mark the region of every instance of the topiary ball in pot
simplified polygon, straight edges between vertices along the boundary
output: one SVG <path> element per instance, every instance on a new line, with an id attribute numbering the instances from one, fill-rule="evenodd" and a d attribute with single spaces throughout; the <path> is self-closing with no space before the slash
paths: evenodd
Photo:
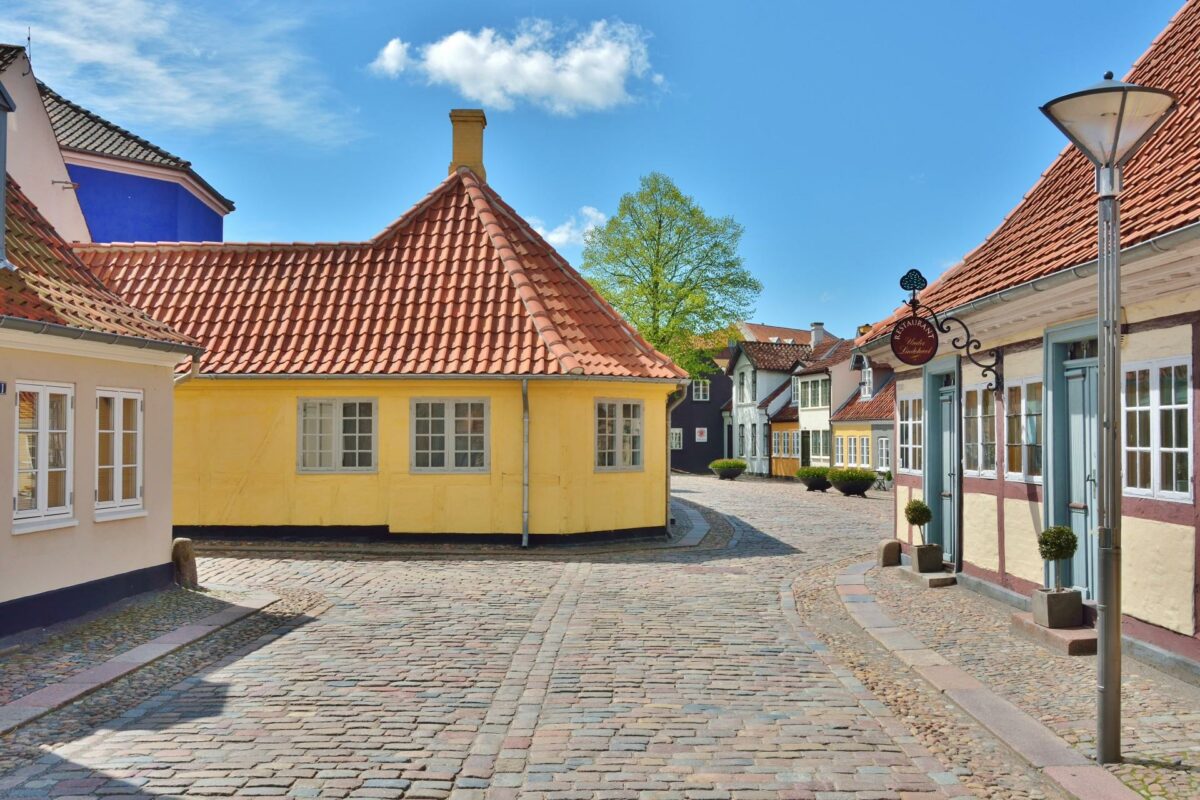
<path id="1" fill-rule="evenodd" d="M 1038 537 L 1039 554 L 1044 561 L 1060 561 L 1070 559 L 1075 555 L 1078 545 L 1078 539 L 1071 527 L 1059 525 L 1046 528 Z M 1056 591 L 1062 589 L 1060 570 L 1055 569 L 1055 576 Z"/>
<path id="2" fill-rule="evenodd" d="M 808 491 L 816 491 L 825 492 L 831 485 L 828 478 L 829 468 L 809 466 L 800 468 L 796 473 L 796 477 L 806 486 Z"/>
<path id="3" fill-rule="evenodd" d="M 739 459 L 719 459 L 709 463 L 709 468 L 722 480 L 733 480 L 740 476 L 748 467 L 747 462 Z"/>
<path id="4" fill-rule="evenodd" d="M 828 481 L 844 495 L 866 497 L 866 491 L 873 486 L 877 476 L 874 471 L 868 469 L 848 468 L 829 469 Z"/>
<path id="5" fill-rule="evenodd" d="M 914 499 L 909 501 L 906 505 L 904 511 L 906 521 L 911 525 L 921 528 L 932 520 L 932 512 L 929 506 L 921 500 Z"/>

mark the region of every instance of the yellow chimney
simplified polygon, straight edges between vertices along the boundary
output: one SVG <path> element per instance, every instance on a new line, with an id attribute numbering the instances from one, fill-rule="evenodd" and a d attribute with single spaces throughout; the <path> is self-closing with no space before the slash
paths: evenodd
<path id="1" fill-rule="evenodd" d="M 480 109 L 455 109 L 450 111 L 453 133 L 452 161 L 449 166 L 449 173 L 454 174 L 459 167 L 468 167 L 486 182 L 486 171 L 483 164 L 483 132 L 487 123 L 485 113 Z"/>

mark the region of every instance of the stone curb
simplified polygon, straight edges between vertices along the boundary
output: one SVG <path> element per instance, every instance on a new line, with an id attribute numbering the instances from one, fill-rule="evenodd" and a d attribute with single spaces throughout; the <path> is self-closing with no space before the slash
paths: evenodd
<path id="1" fill-rule="evenodd" d="M 1053 783 L 1075 800 L 1137 800 L 1141 797 L 1104 768 L 1094 763 L 1038 721 L 929 648 L 909 631 L 891 619 L 866 588 L 865 574 L 875 567 L 874 562 L 864 562 L 841 570 L 835 582 L 835 588 L 847 612 L 864 631 L 1028 762 L 1040 770 Z"/>
<path id="2" fill-rule="evenodd" d="M 113 657 L 108 660 L 0 706 L 0 735 L 8 733 L 33 720 L 45 715 L 103 687 L 183 647 L 199 640 L 278 601 L 278 596 L 263 592 L 256 592 L 246 596 L 240 603 L 178 628 Z"/>

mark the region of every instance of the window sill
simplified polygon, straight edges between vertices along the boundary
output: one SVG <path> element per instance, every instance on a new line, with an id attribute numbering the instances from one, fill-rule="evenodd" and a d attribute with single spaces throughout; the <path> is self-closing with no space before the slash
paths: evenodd
<path id="1" fill-rule="evenodd" d="M 1175 495 L 1156 494 L 1149 492 L 1132 492 L 1127 489 L 1122 492 L 1123 498 L 1147 500 L 1151 501 L 1178 504 L 1189 505 L 1193 504 L 1193 498 L 1181 494 Z"/>
<path id="2" fill-rule="evenodd" d="M 1006 482 L 1023 483 L 1033 485 L 1042 485 L 1044 480 L 1040 477 L 1030 477 L 1022 475 L 1012 474 L 1006 474 L 1005 478 Z"/>
<path id="3" fill-rule="evenodd" d="M 409 468 L 409 474 L 414 475 L 486 475 L 490 474 L 490 468 L 456 469 L 432 468 L 428 469 L 418 468 Z"/>
<path id="4" fill-rule="evenodd" d="M 145 517 L 149 514 L 143 506 L 135 507 L 96 509 L 94 513 L 94 522 L 105 522 Z"/>
<path id="5" fill-rule="evenodd" d="M 373 475 L 378 474 L 378 469 L 346 469 L 334 470 L 298 469 L 296 474 L 301 475 L 319 476 L 322 475 Z"/>
<path id="6" fill-rule="evenodd" d="M 968 478 L 991 480 L 995 480 L 997 478 L 997 474 L 993 472 L 973 472 L 964 470 L 963 477 Z"/>
<path id="7" fill-rule="evenodd" d="M 644 472 L 644 467 L 629 467 L 625 468 L 621 467 L 596 467 L 593 471 L 597 474 L 616 474 L 639 473 Z M 757 458 L 755 455 L 748 458 Z M 742 459 L 747 457 L 738 457 Z"/>
<path id="8" fill-rule="evenodd" d="M 73 517 L 56 517 L 54 518 L 43 518 L 14 521 L 12 531 L 13 536 L 53 530 L 70 528 L 78 526 L 78 520 Z"/>

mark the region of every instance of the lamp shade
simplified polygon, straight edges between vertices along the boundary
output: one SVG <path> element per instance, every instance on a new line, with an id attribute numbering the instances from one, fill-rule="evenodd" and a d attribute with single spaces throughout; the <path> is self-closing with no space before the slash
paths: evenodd
<path id="1" fill-rule="evenodd" d="M 1045 104 L 1040 110 L 1098 167 L 1121 167 L 1176 108 L 1175 96 L 1166 91 L 1113 80 L 1111 71 L 1103 81 L 1087 89 L 1062 96 Z"/>

